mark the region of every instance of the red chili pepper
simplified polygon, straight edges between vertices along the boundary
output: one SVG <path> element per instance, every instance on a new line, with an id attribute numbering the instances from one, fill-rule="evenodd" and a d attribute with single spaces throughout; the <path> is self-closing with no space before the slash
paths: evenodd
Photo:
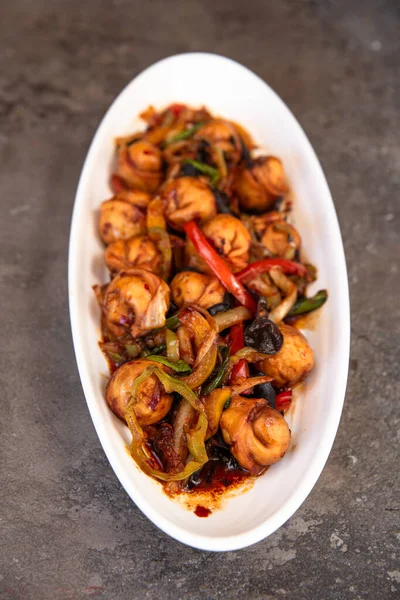
<path id="1" fill-rule="evenodd" d="M 194 221 L 185 224 L 184 229 L 186 234 L 193 244 L 199 254 L 206 262 L 215 275 L 229 292 L 233 294 L 238 301 L 252 312 L 255 313 L 257 308 L 256 304 L 241 282 L 237 280 L 221 257 L 216 253 Z"/>
<path id="2" fill-rule="evenodd" d="M 173 103 L 175 104 L 172 104 L 166 109 L 172 112 L 175 118 L 177 118 L 182 111 L 186 108 L 186 105 L 177 103 Z"/>
<path id="3" fill-rule="evenodd" d="M 249 367 L 247 361 L 244 359 L 240 359 L 233 367 L 230 378 L 230 385 L 232 385 L 240 379 L 249 379 Z M 243 394 L 249 394 L 251 391 L 251 389 L 240 392 Z"/>
<path id="4" fill-rule="evenodd" d="M 232 356 L 238 352 L 239 350 L 243 348 L 245 344 L 244 339 L 244 327 L 243 323 L 239 323 L 234 325 L 230 329 L 229 337 L 230 339 L 230 353 Z"/>
<path id="5" fill-rule="evenodd" d="M 283 410 L 287 409 L 290 405 L 292 401 L 292 390 L 290 389 L 279 393 L 276 397 L 275 404 L 276 410 Z"/>
<path id="6" fill-rule="evenodd" d="M 289 260 L 278 258 L 271 258 L 258 261 L 252 263 L 235 275 L 239 281 L 243 281 L 247 279 L 268 271 L 273 267 L 277 266 L 281 267 L 284 273 L 289 274 L 296 274 L 302 276 L 307 273 L 307 268 L 302 264 Z"/>
<path id="7" fill-rule="evenodd" d="M 116 194 L 120 193 L 120 192 L 128 190 L 129 188 L 125 182 L 120 176 L 116 174 L 112 174 L 110 181 L 110 185 L 113 192 Z"/>

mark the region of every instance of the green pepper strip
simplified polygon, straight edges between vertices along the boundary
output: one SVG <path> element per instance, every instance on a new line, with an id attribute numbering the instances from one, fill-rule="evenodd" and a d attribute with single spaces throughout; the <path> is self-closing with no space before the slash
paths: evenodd
<path id="1" fill-rule="evenodd" d="M 229 358 L 230 350 L 228 346 L 224 346 L 219 350 L 222 358 L 222 362 L 214 378 L 207 384 L 206 384 L 202 390 L 202 395 L 206 395 L 208 394 L 219 386 L 225 374 L 229 364 Z"/>
<path id="2" fill-rule="evenodd" d="M 296 316 L 310 312 L 315 310 L 323 305 L 328 298 L 328 294 L 326 290 L 319 290 L 313 297 L 309 298 L 302 298 L 297 301 L 294 305 L 290 311 L 287 316 L 289 317 Z"/>
<path id="3" fill-rule="evenodd" d="M 200 129 L 203 125 L 202 121 L 201 123 L 196 124 L 189 128 L 164 141 L 162 145 L 162 149 L 168 146 L 177 142 L 185 140 L 193 136 L 196 131 Z"/>
<path id="4" fill-rule="evenodd" d="M 141 348 L 139 344 L 125 344 L 125 350 L 128 357 L 132 359 L 137 357 L 140 353 L 141 352 Z"/>
<path id="5" fill-rule="evenodd" d="M 108 351 L 109 352 L 106 352 L 109 358 L 113 361 L 117 363 L 121 361 L 122 360 L 122 356 L 116 353 Z"/>
<path id="6" fill-rule="evenodd" d="M 216 185 L 220 179 L 220 175 L 217 169 L 199 161 L 191 159 L 184 159 L 183 163 L 192 165 L 195 168 L 202 173 L 203 173 L 211 178 L 211 184 Z"/>
<path id="7" fill-rule="evenodd" d="M 148 355 L 145 359 L 155 362 L 160 363 L 168 367 L 176 372 L 182 373 L 186 373 L 191 372 L 190 366 L 182 360 L 180 360 L 176 363 L 172 363 L 171 361 L 166 358 L 162 356 L 158 356 Z"/>
<path id="8" fill-rule="evenodd" d="M 159 344 L 161 345 L 155 347 L 151 349 L 148 348 L 143 350 L 140 354 L 140 358 L 145 358 L 150 355 L 156 355 L 162 353 L 166 348 L 166 344 Z"/>
<path id="9" fill-rule="evenodd" d="M 185 384 L 181 381 L 170 376 L 157 367 L 148 367 L 136 380 L 132 388 L 132 398 L 127 407 L 125 413 L 125 418 L 132 435 L 132 441 L 130 449 L 132 456 L 142 470 L 147 474 L 164 481 L 176 481 L 185 479 L 204 465 L 208 460 L 207 454 L 204 441 L 208 423 L 204 407 L 195 393 Z M 187 433 L 188 448 L 194 459 L 188 462 L 183 470 L 175 474 L 169 474 L 153 468 L 148 463 L 149 458 L 144 449 L 144 443 L 146 440 L 146 435 L 138 422 L 134 411 L 134 407 L 137 391 L 140 385 L 146 378 L 152 374 L 156 375 L 164 387 L 165 391 L 169 393 L 175 392 L 179 394 L 184 398 L 200 413 L 197 424 L 192 430 Z"/>
<path id="10" fill-rule="evenodd" d="M 178 314 L 176 314 L 166 319 L 165 326 L 168 330 L 169 329 L 173 330 L 179 327 L 180 323 L 179 317 Z"/>
<path id="11" fill-rule="evenodd" d="M 206 439 L 210 438 L 217 433 L 219 426 L 221 417 L 226 403 L 230 401 L 232 391 L 230 387 L 225 387 L 221 388 L 218 388 L 204 398 L 206 411 L 208 419 L 208 425 Z"/>

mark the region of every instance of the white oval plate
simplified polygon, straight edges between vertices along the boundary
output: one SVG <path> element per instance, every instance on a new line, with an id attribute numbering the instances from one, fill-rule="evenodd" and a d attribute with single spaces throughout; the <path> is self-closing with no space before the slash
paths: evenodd
<path id="1" fill-rule="evenodd" d="M 69 257 L 69 294 L 71 323 L 76 357 L 82 384 L 92 419 L 105 452 L 117 476 L 131 498 L 155 525 L 179 541 L 200 549 L 219 551 L 240 549 L 265 538 L 282 525 L 300 506 L 316 483 L 330 452 L 340 419 L 347 380 L 350 330 L 348 284 L 343 246 L 335 210 L 324 174 L 309 141 L 291 112 L 271 88 L 252 72 L 232 60 L 212 54 L 188 53 L 164 59 L 142 72 L 118 96 L 103 119 L 96 133 L 84 164 L 77 192 L 72 220 Z M 109 410 L 104 398 L 106 363 L 98 347 L 100 314 L 90 286 L 108 280 L 103 261 L 103 247 L 97 232 L 98 207 L 103 200 L 110 197 L 109 178 L 114 152 L 113 137 L 127 134 L 142 126 L 136 116 L 149 105 L 161 108 L 173 102 L 181 102 L 196 106 L 205 105 L 214 113 L 238 122 L 251 132 L 259 145 L 282 159 L 295 197 L 293 220 L 300 232 L 307 258 L 318 267 L 319 276 L 310 293 L 322 288 L 329 289 L 329 299 L 322 311 L 315 331 L 305 332 L 315 352 L 316 365 L 299 395 L 289 419 L 293 435 L 292 449 L 279 463 L 268 470 L 249 491 L 227 500 L 222 508 L 205 519 L 199 518 L 165 495 L 159 484 L 139 471 L 126 449 L 130 432 Z"/>

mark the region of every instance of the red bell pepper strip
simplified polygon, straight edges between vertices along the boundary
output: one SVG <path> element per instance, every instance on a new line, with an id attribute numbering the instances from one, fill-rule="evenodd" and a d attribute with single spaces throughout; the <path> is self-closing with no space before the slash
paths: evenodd
<path id="1" fill-rule="evenodd" d="M 278 410 L 278 411 L 287 409 L 290 405 L 292 401 L 292 390 L 290 389 L 280 393 L 276 396 L 275 405 L 276 410 Z"/>
<path id="2" fill-rule="evenodd" d="M 240 359 L 233 367 L 230 378 L 230 385 L 234 385 L 239 379 L 249 379 L 249 369 L 248 362 L 244 359 Z M 249 394 L 251 391 L 251 389 L 240 392 L 243 394 Z"/>
<path id="3" fill-rule="evenodd" d="M 242 282 L 249 278 L 253 277 L 265 272 L 268 272 L 271 268 L 276 266 L 281 267 L 285 274 L 297 275 L 302 276 L 307 274 L 307 268 L 303 265 L 293 261 L 280 258 L 273 258 L 257 261 L 252 263 L 236 274 L 237 279 Z"/>
<path id="4" fill-rule="evenodd" d="M 194 221 L 190 221 L 183 226 L 186 234 L 193 244 L 199 255 L 203 258 L 214 274 L 221 282 L 224 286 L 238 301 L 252 312 L 255 313 L 257 308 L 256 303 L 244 287 L 242 283 L 235 277 L 221 257 L 217 254 Z"/>
<path id="5" fill-rule="evenodd" d="M 168 106 L 167 110 L 171 111 L 173 114 L 176 119 L 182 111 L 186 108 L 186 105 L 177 103 L 175 103 Z"/>
<path id="6" fill-rule="evenodd" d="M 116 174 L 112 174 L 111 176 L 110 183 L 111 188 L 115 195 L 116 194 L 128 190 L 129 188 L 125 182 L 120 176 Z"/>
<path id="7" fill-rule="evenodd" d="M 245 344 L 244 339 L 244 328 L 243 323 L 239 323 L 234 325 L 230 329 L 229 337 L 230 339 L 230 353 L 232 357 L 236 353 L 243 348 Z"/>

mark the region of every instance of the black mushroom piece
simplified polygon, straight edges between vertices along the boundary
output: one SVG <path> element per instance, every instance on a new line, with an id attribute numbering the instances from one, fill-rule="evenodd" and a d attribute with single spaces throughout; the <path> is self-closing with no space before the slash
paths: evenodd
<path id="1" fill-rule="evenodd" d="M 244 337 L 246 345 L 259 351 L 264 354 L 274 355 L 280 350 L 283 344 L 283 336 L 276 324 L 274 323 L 266 317 L 261 317 L 256 319 L 245 328 Z"/>
<path id="2" fill-rule="evenodd" d="M 245 344 L 250 347 L 255 349 L 264 354 L 275 355 L 281 348 L 283 344 L 283 336 L 278 326 L 268 318 L 268 306 L 267 301 L 261 297 L 258 303 L 256 318 L 249 324 L 245 327 L 244 334 Z"/>
<path id="3" fill-rule="evenodd" d="M 195 177 L 201 174 L 201 173 L 193 164 L 189 163 L 183 162 L 179 172 L 179 176 L 188 177 Z"/>
<path id="4" fill-rule="evenodd" d="M 228 215 L 233 215 L 233 213 L 230 208 L 230 201 L 228 196 L 222 191 L 216 188 L 213 188 L 213 192 L 218 210 L 219 213 L 230 214 Z"/>
<path id="5" fill-rule="evenodd" d="M 275 408 L 276 398 L 276 392 L 271 382 L 265 382 L 267 383 L 260 384 L 254 387 L 253 392 L 253 396 L 259 398 L 263 398 L 267 401 L 269 405 Z M 261 371 L 257 370 L 256 376 L 261 376 L 265 374 Z"/>
<path id="6" fill-rule="evenodd" d="M 223 302 L 218 303 L 208 309 L 209 314 L 212 316 L 216 315 L 216 314 L 221 312 L 225 312 L 233 308 L 236 304 L 235 298 L 230 293 L 226 291 L 224 295 Z"/>
<path id="7" fill-rule="evenodd" d="M 230 309 L 230 304 L 226 302 L 220 302 L 208 308 L 208 311 L 211 316 L 215 316 L 216 314 L 221 312 L 225 312 Z"/>

